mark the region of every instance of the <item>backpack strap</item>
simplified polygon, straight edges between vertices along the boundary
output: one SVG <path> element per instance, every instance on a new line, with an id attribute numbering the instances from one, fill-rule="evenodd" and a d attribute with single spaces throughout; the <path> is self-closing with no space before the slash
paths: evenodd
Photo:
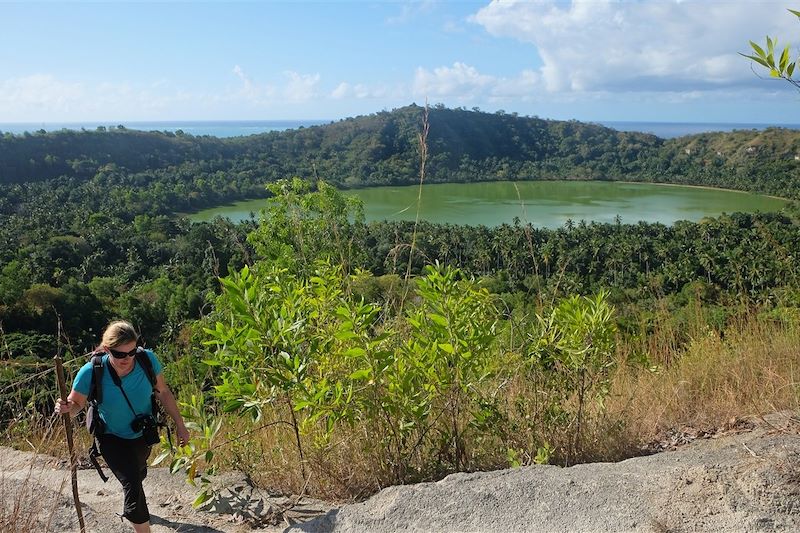
<path id="1" fill-rule="evenodd" d="M 93 401 L 97 404 L 101 403 L 103 398 L 102 391 L 103 363 L 103 353 L 94 353 L 91 358 L 92 366 L 92 376 L 89 393 L 87 397 L 87 403 L 91 404 Z"/>
<path id="2" fill-rule="evenodd" d="M 101 478 L 103 482 L 108 482 L 108 477 L 104 473 L 101 466 L 96 458 L 101 456 L 98 445 L 96 435 L 93 439 L 92 445 L 89 451 L 88 457 L 91 464 L 96 470 Z"/>
<path id="3" fill-rule="evenodd" d="M 135 357 L 137 362 L 143 369 L 155 392 L 156 381 L 156 377 L 152 363 L 148 354 L 145 349 L 139 347 L 136 352 Z"/>
<path id="4" fill-rule="evenodd" d="M 92 444 L 88 453 L 89 461 L 96 470 L 103 481 L 105 482 L 109 479 L 104 473 L 97 459 L 101 455 L 98 444 L 97 438 L 104 433 L 104 425 L 99 415 L 98 404 L 102 402 L 103 394 L 102 395 L 103 361 L 103 353 L 94 353 L 91 358 L 92 368 L 92 375 L 89 393 L 87 396 L 87 406 L 86 425 L 88 430 L 92 437 Z"/>
<path id="5" fill-rule="evenodd" d="M 156 400 L 155 393 L 158 392 L 156 388 L 156 377 L 152 363 L 148 354 L 143 348 L 139 347 L 135 355 L 137 363 L 141 366 L 151 384 L 152 390 L 151 396 L 152 414 L 160 424 L 163 422 L 163 416 L 160 409 L 160 406 Z"/>

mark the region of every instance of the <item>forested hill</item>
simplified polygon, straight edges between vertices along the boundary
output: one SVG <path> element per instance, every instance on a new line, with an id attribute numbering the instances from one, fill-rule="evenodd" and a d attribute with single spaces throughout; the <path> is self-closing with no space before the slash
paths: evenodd
<path id="1" fill-rule="evenodd" d="M 218 138 L 167 132 L 145 132 L 117 128 L 83 131 L 43 132 L 14 136 L 7 133 L 0 142 L 0 175 L 5 183 L 43 180 L 63 176 L 90 178 L 108 164 L 133 173 L 192 162 L 229 160 L 231 165 L 258 162 L 264 172 L 275 178 L 316 173 L 328 180 L 347 185 L 407 183 L 416 179 L 418 170 L 418 135 L 422 126 L 423 108 L 413 105 L 401 109 L 348 119 L 320 126 L 234 138 Z M 564 168 L 584 166 L 618 172 L 629 168 L 641 151 L 657 149 L 663 141 L 651 135 L 618 132 L 595 124 L 551 121 L 508 114 L 494 114 L 457 109 L 435 108 L 430 110 L 429 178 L 440 181 L 508 178 L 512 169 L 526 179 L 545 177 Z"/>
<path id="2" fill-rule="evenodd" d="M 221 201 L 263 194 L 263 183 L 291 176 L 318 177 L 344 187 L 414 183 L 418 178 L 419 159 L 417 138 L 421 128 L 424 108 L 411 106 L 307 128 L 227 139 L 165 132 L 144 132 L 120 128 L 11 135 L 0 137 L 0 183 L 9 184 L 62 179 L 100 182 L 112 175 L 114 184 L 127 183 L 141 189 L 155 182 L 194 196 L 191 205 L 174 205 L 179 209 L 198 207 Z M 429 158 L 426 178 L 429 182 L 522 179 L 600 179 L 683 183 L 735 188 L 796 197 L 800 196 L 800 160 L 800 131 L 777 129 L 694 135 L 666 141 L 649 134 L 620 132 L 595 124 L 546 120 L 503 113 L 488 113 L 436 106 L 430 110 Z"/>
<path id="3" fill-rule="evenodd" d="M 117 128 L 75 131 L 66 129 L 47 133 L 43 131 L 14 135 L 7 133 L 0 139 L 0 179 L 4 184 L 46 180 L 62 176 L 90 178 L 104 166 L 113 165 L 131 172 L 150 170 L 184 163 L 190 160 L 205 160 L 237 157 L 236 150 L 220 139 L 206 136 L 201 137 L 163 132 L 147 132 L 126 129 L 121 126 Z"/>

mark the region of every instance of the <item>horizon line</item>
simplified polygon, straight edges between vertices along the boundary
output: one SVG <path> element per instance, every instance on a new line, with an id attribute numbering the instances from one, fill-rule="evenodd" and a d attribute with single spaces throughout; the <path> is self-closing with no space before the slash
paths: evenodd
<path id="1" fill-rule="evenodd" d="M 248 123 L 252 124 L 289 122 L 293 123 L 302 122 L 314 123 L 318 125 L 340 121 L 355 117 L 344 117 L 335 119 L 306 119 L 296 118 L 264 119 L 190 119 L 122 120 L 106 119 L 100 120 L 36 121 L 18 121 L 0 122 L 0 126 L 45 125 L 85 125 L 89 124 L 123 126 L 127 124 L 135 125 L 148 124 L 173 124 L 182 123 L 195 124 Z M 532 118 L 562 122 L 576 121 L 586 123 L 600 123 L 663 124 L 681 125 L 686 124 L 737 125 L 787 125 L 800 126 L 800 122 L 742 122 L 734 121 L 726 122 L 704 121 L 680 121 L 646 120 L 602 119 L 552 119 L 535 116 L 520 116 L 520 118 Z"/>

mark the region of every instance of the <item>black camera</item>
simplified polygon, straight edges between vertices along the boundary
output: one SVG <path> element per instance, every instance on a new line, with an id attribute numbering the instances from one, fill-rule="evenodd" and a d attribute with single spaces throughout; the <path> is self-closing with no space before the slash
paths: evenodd
<path id="1" fill-rule="evenodd" d="M 149 415 L 137 415 L 131 423 L 131 427 L 134 432 L 141 432 L 147 445 L 153 445 L 159 443 L 160 439 L 158 431 L 158 426 L 153 416 Z"/>

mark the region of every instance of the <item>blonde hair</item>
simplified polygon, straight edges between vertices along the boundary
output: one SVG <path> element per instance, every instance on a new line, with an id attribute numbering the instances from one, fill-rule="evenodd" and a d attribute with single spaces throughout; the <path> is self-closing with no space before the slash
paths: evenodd
<path id="1" fill-rule="evenodd" d="M 114 348 L 132 342 L 138 342 L 139 336 L 133 325 L 127 321 L 119 320 L 110 323 L 105 330 L 102 337 L 102 345 L 109 348 Z"/>

